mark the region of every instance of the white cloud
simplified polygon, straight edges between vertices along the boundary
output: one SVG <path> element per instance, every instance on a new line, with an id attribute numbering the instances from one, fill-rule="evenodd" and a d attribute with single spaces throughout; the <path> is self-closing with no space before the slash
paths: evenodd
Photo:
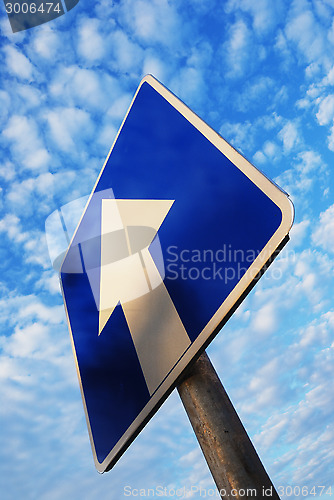
<path id="1" fill-rule="evenodd" d="M 274 180 L 290 194 L 294 202 L 306 204 L 308 202 L 307 198 L 300 199 L 300 195 L 314 189 L 315 185 L 323 184 L 327 180 L 328 170 L 327 166 L 323 161 L 319 153 L 311 150 L 307 151 L 301 151 L 293 161 L 293 168 L 286 170 Z M 325 197 L 325 191 L 323 195 Z"/>
<path id="2" fill-rule="evenodd" d="M 273 159 L 280 156 L 280 152 L 279 148 L 277 144 L 271 141 L 266 141 L 263 147 L 263 151 L 268 158 Z"/>
<path id="3" fill-rule="evenodd" d="M 294 247 L 300 246 L 304 241 L 305 236 L 310 225 L 310 221 L 308 220 L 304 220 L 302 221 L 294 224 L 290 232 L 291 242 L 292 243 Z"/>
<path id="4" fill-rule="evenodd" d="M 68 108 L 72 106 L 95 111 L 105 110 L 109 102 L 119 94 L 118 86 L 113 79 L 105 74 L 89 69 L 81 68 L 78 66 L 69 66 L 62 69 L 56 74 L 49 84 L 50 90 L 54 98 L 60 99 L 65 102 Z"/>
<path id="5" fill-rule="evenodd" d="M 62 306 L 50 306 L 43 304 L 40 297 L 33 294 L 27 295 L 22 295 L 16 292 L 11 292 L 7 291 L 6 295 L 0 299 L 0 303 L 1 321 L 5 322 L 9 321 L 11 327 L 18 324 L 20 328 L 26 325 L 29 319 L 29 323 L 33 323 L 37 318 L 42 323 L 51 325 L 60 323 L 66 317 L 61 313 L 62 309 Z"/>
<path id="6" fill-rule="evenodd" d="M 199 101 L 201 101 L 204 93 L 203 90 L 205 87 L 205 83 L 201 71 L 195 68 L 191 67 L 184 67 L 178 74 L 178 76 L 173 78 L 170 83 L 170 87 L 173 92 L 190 105 Z"/>
<path id="7" fill-rule="evenodd" d="M 324 328 L 320 325 L 315 322 L 313 322 L 306 327 L 302 334 L 300 339 L 299 346 L 302 348 L 313 346 L 317 346 L 321 343 L 322 344 L 328 342 L 328 337 L 329 337 L 327 328 Z"/>
<path id="8" fill-rule="evenodd" d="M 58 203 L 66 204 L 67 203 L 87 195 L 87 193 L 90 193 L 93 185 L 104 161 L 105 157 L 98 161 L 93 157 L 89 157 L 83 159 L 81 166 L 81 173 L 82 179 L 78 180 L 78 175 L 76 171 L 68 169 L 67 170 L 63 170 L 53 175 L 55 193 L 58 198 Z M 48 216 L 54 209 L 54 204 L 52 210 L 49 209 Z"/>
<path id="9" fill-rule="evenodd" d="M 289 68 L 293 60 L 293 53 L 289 47 L 289 44 L 287 39 L 283 31 L 282 30 L 278 30 L 275 41 L 275 43 L 274 47 L 277 52 L 279 55 L 282 61 L 281 63 L 283 68 L 285 69 Z"/>
<path id="10" fill-rule="evenodd" d="M 307 151 L 303 151 L 298 154 L 298 159 L 301 160 L 297 165 L 297 169 L 305 175 L 312 173 L 315 171 L 319 172 L 324 171 L 326 167 L 319 153 L 318 153 L 311 150 Z"/>
<path id="11" fill-rule="evenodd" d="M 118 131 L 117 130 L 112 124 L 106 124 L 103 128 L 97 139 L 98 143 L 104 147 L 105 149 L 106 155 L 114 141 Z"/>
<path id="12" fill-rule="evenodd" d="M 63 325 L 65 315 L 58 308 L 50 307 L 48 315 L 46 306 L 34 295 L 27 296 L 9 293 L 0 301 L 1 327 L 5 334 L 0 336 L 0 394 L 2 402 L 0 410 L 2 421 L 2 440 L 15 456 L 17 463 L 16 473 L 22 480 L 35 460 L 37 449 L 41 454 L 44 445 L 48 458 L 52 452 L 52 442 L 57 442 L 57 449 L 63 441 L 72 440 L 72 447 L 78 447 L 78 421 L 80 417 L 79 394 L 68 334 Z M 22 489 L 22 495 L 30 495 L 29 491 L 40 491 L 39 479 L 32 481 L 28 476 Z M 4 454 L 0 452 L 0 460 L 4 468 Z M 36 460 L 43 469 L 43 461 L 40 457 Z M 55 489 L 49 485 L 47 496 Z M 58 322 L 51 323 L 58 315 Z M 37 493 L 41 498 L 45 495 Z M 29 433 L 24 432 L 29 427 Z M 59 460 L 58 450 L 56 454 Z M 9 497 L 13 496 L 10 491 Z M 61 457 L 59 463 L 61 468 Z"/>
<path id="13" fill-rule="evenodd" d="M 258 310 L 253 319 L 252 324 L 252 329 L 261 335 L 262 334 L 268 334 L 275 331 L 278 326 L 278 320 L 276 310 L 274 304 L 270 303 L 265 305 Z"/>
<path id="14" fill-rule="evenodd" d="M 42 321 L 46 323 L 57 324 L 63 322 L 64 318 L 63 314 L 64 310 L 63 306 L 56 306 L 50 307 L 46 306 L 39 301 L 34 301 L 24 306 L 19 310 L 18 315 L 18 319 L 22 320 L 31 319 L 37 319 Z"/>
<path id="15" fill-rule="evenodd" d="M 325 86 L 325 87 L 329 85 L 330 86 L 334 84 L 334 66 L 331 66 L 329 70 L 327 72 L 321 83 L 321 87 L 320 88 L 323 86 Z M 333 22 L 333 28 L 334 26 L 334 20 Z"/>
<path id="16" fill-rule="evenodd" d="M 332 21 L 332 23 L 327 35 L 328 39 L 332 45 L 333 43 L 334 45 L 334 21 Z"/>
<path id="17" fill-rule="evenodd" d="M 277 136 L 282 140 L 283 144 L 283 148 L 286 153 L 289 153 L 292 149 L 294 147 L 300 143 L 301 141 L 299 127 L 296 122 L 288 121 L 281 130 Z"/>
<path id="18" fill-rule="evenodd" d="M 16 243 L 21 243 L 27 240 L 28 236 L 28 233 L 23 231 L 19 219 L 16 215 L 12 214 L 6 214 L 0 221 L 0 232 L 6 233 L 10 239 Z"/>
<path id="19" fill-rule="evenodd" d="M 4 50 L 6 57 L 6 62 L 9 72 L 15 76 L 24 80 L 32 80 L 34 70 L 33 66 L 29 60 L 22 52 L 18 51 L 14 46 L 7 45 Z"/>
<path id="20" fill-rule="evenodd" d="M 15 176 L 15 174 L 16 174 L 14 165 L 9 161 L 8 160 L 1 164 L 0 167 L 0 177 L 5 180 L 7 181 L 11 181 Z"/>
<path id="21" fill-rule="evenodd" d="M 36 290 L 44 290 L 48 292 L 52 295 L 57 295 L 61 294 L 61 290 L 60 285 L 58 274 L 52 269 L 53 270 L 46 270 L 42 273 L 41 277 L 35 284 Z"/>
<path id="22" fill-rule="evenodd" d="M 118 29 L 116 29 L 109 34 L 106 42 L 110 48 L 110 60 L 108 64 L 116 73 L 123 72 L 135 73 L 140 72 L 142 65 L 145 52 L 141 46 L 133 41 L 126 32 Z M 152 58 L 156 54 L 148 54 L 146 58 Z M 163 63 L 159 57 L 159 62 L 162 66 Z"/>
<path id="23" fill-rule="evenodd" d="M 330 130 L 330 133 L 328 137 L 328 146 L 329 150 L 334 151 L 334 123 Z"/>
<path id="24" fill-rule="evenodd" d="M 279 147 L 275 142 L 269 140 L 264 143 L 262 151 L 257 151 L 254 156 L 254 160 L 256 164 L 257 163 L 261 164 L 266 163 L 269 159 L 272 163 L 272 161 L 277 161 L 281 156 L 281 151 Z"/>
<path id="25" fill-rule="evenodd" d="M 263 427 L 264 431 L 259 434 L 256 440 L 263 439 L 264 447 L 270 447 L 277 440 L 279 433 L 284 443 L 299 440 L 307 428 L 311 428 L 309 423 L 319 416 L 319 412 L 324 413 L 332 407 L 332 395 L 327 391 L 323 381 L 330 375 L 326 372 L 333 370 L 328 360 L 333 354 L 333 349 L 330 345 L 333 328 L 330 323 L 334 312 L 330 311 L 321 316 L 319 320 L 314 321 L 305 329 L 301 330 L 298 342 L 290 345 L 286 352 L 268 364 L 270 369 L 262 373 L 266 366 L 259 371 L 263 376 L 262 383 L 265 384 L 267 380 L 277 381 L 281 370 L 286 370 L 289 363 L 293 367 L 294 375 L 289 375 L 295 377 L 294 383 L 299 379 L 298 390 L 301 396 L 301 400 L 297 399 L 294 405 L 286 401 L 286 411 L 283 407 L 282 413 L 278 410 Z M 323 429 L 320 422 L 312 429 L 311 434 L 322 433 Z M 255 378 L 253 383 L 261 384 L 261 377 Z M 312 355 L 309 349 L 311 344 L 315 350 Z M 300 451 L 295 449 L 294 454 L 296 459 Z M 312 359 L 307 360 L 310 355 Z M 327 399 L 330 394 L 330 400 Z"/>
<path id="26" fill-rule="evenodd" d="M 30 235 L 28 240 L 24 243 L 25 256 L 25 260 L 27 264 L 34 264 L 43 268 L 44 269 L 50 269 L 50 262 L 45 234 L 44 232 L 35 231 Z"/>
<path id="27" fill-rule="evenodd" d="M 296 44 L 301 54 L 306 61 L 310 62 L 317 61 L 322 63 L 326 63 L 328 59 L 327 54 L 327 45 L 323 30 L 310 8 L 309 2 L 299 1 L 295 0 L 292 4 L 290 14 L 290 18 L 286 26 L 285 32 L 288 39 Z"/>
<path id="28" fill-rule="evenodd" d="M 277 407 L 277 403 L 281 400 L 280 392 L 283 392 L 280 387 L 279 380 L 280 370 L 278 365 L 279 361 L 277 358 L 272 360 L 262 367 L 251 379 L 247 388 L 249 392 L 253 397 L 248 400 L 246 404 L 242 405 L 242 411 L 249 413 L 261 411 L 261 409 L 270 407 L 273 408 Z"/>
<path id="29" fill-rule="evenodd" d="M 313 62 L 308 65 L 305 70 L 305 76 L 310 80 L 315 80 L 317 76 L 321 73 L 321 66 L 319 62 L 317 61 L 315 62 Z"/>
<path id="30" fill-rule="evenodd" d="M 37 388 L 41 389 L 46 380 L 54 377 L 54 370 L 52 364 L 64 372 L 57 378 L 53 380 L 56 387 L 63 380 L 68 377 L 72 384 L 74 379 L 74 364 L 71 358 L 71 352 L 69 338 L 64 326 L 65 320 L 65 314 L 63 306 L 46 306 L 34 295 L 18 295 L 14 297 L 11 293 L 7 298 L 0 300 L 1 319 L 2 327 L 6 326 L 6 335 L 0 336 L 0 366 L 3 366 L 0 375 L 4 377 L 1 392 L 12 387 L 12 380 L 18 384 L 17 389 L 28 384 L 33 386 L 31 390 L 30 399 L 36 397 Z M 38 378 L 45 369 L 44 361 L 48 363 L 48 368 L 42 378 Z M 12 399 L 12 395 L 8 395 L 8 400 Z"/>
<path id="31" fill-rule="evenodd" d="M 238 149 L 242 152 L 245 148 L 247 151 L 247 155 L 253 155 L 255 163 L 264 164 L 270 156 L 271 161 L 279 159 L 281 155 L 281 149 L 274 140 L 266 140 L 263 146 L 265 150 L 258 151 L 253 153 L 260 139 L 262 141 L 264 137 L 273 136 L 271 132 L 281 126 L 287 121 L 275 112 L 269 114 L 263 115 L 251 121 L 247 120 L 237 123 L 225 122 L 220 129 L 220 133 Z"/>
<path id="32" fill-rule="evenodd" d="M 296 263 L 294 273 L 298 278 L 298 283 L 295 284 L 295 293 L 306 299 L 310 306 L 312 311 L 319 313 L 324 307 L 328 307 L 329 297 L 328 298 L 329 291 L 332 286 L 333 263 L 327 255 L 314 250 L 311 252 L 304 250 L 300 254 L 296 253 Z"/>
<path id="33" fill-rule="evenodd" d="M 249 63 L 249 53 L 253 47 L 252 34 L 244 21 L 239 20 L 229 28 L 229 40 L 224 45 L 222 51 L 223 56 L 227 64 L 227 76 L 231 78 L 237 78 L 243 76 Z"/>
<path id="34" fill-rule="evenodd" d="M 42 324 L 34 323 L 21 329 L 17 329 L 13 335 L 8 339 L 4 347 L 5 353 L 15 357 L 30 357 L 37 354 L 42 348 L 47 350 L 47 344 L 46 340 L 47 334 L 47 328 Z"/>
<path id="35" fill-rule="evenodd" d="M 66 103 L 66 107 L 49 108 L 49 112 L 43 116 L 47 116 L 52 133 L 54 139 L 60 136 L 69 132 L 68 128 L 71 127 L 71 134 L 76 131 L 77 140 L 85 129 L 70 124 L 75 120 L 75 115 L 84 114 L 83 119 L 86 126 L 95 118 L 95 123 L 99 124 L 104 121 L 106 115 L 110 116 L 111 110 L 118 106 L 125 100 L 130 103 L 133 96 L 124 91 L 120 83 L 120 80 L 105 71 L 82 68 L 76 65 L 70 65 L 59 70 L 51 79 L 49 86 L 51 95 L 57 102 Z M 121 116 L 117 115 L 117 126 L 120 124 L 118 120 L 123 118 L 124 114 Z M 94 126 L 93 131 L 94 133 L 98 132 L 98 127 Z M 68 142 L 66 136 L 64 141 Z M 69 119 L 69 126 L 66 125 Z"/>
<path id="36" fill-rule="evenodd" d="M 44 59 L 54 62 L 59 58 L 59 51 L 62 51 L 61 47 L 59 35 L 52 29 L 52 25 L 48 24 L 40 25 L 39 29 L 34 31 L 33 36 L 31 43 L 32 47 L 32 51 L 37 54 Z"/>
<path id="37" fill-rule="evenodd" d="M 73 91 L 75 92 L 78 97 L 81 104 L 88 103 L 95 107 L 100 107 L 101 99 L 104 93 L 101 86 L 98 76 L 92 71 L 84 69 L 78 69 L 73 75 L 73 79 L 71 83 Z"/>
<path id="38" fill-rule="evenodd" d="M 143 74 L 150 74 L 154 75 L 154 77 L 161 81 L 166 81 L 166 77 L 167 69 L 163 61 L 162 61 L 154 55 L 149 54 L 145 56 L 143 63 Z"/>
<path id="39" fill-rule="evenodd" d="M 318 97 L 321 96 L 322 90 L 323 92 L 322 86 L 318 84 L 312 83 L 306 92 L 307 97 L 313 100 L 317 100 Z"/>
<path id="40" fill-rule="evenodd" d="M 187 64 L 194 67 L 198 69 L 203 67 L 203 70 L 211 65 L 212 59 L 214 55 L 214 50 L 211 44 L 206 40 L 201 41 L 191 48 L 187 62 Z"/>
<path id="41" fill-rule="evenodd" d="M 262 151 L 258 151 L 253 155 L 254 163 L 255 165 L 259 164 L 260 165 L 266 162 L 268 160 Z"/>
<path id="42" fill-rule="evenodd" d="M 107 115 L 108 119 L 110 116 L 113 120 L 117 120 L 117 122 L 121 122 L 125 115 L 130 105 L 132 98 L 133 97 L 129 94 L 123 94 L 122 96 L 114 100 L 111 106 L 109 107 Z"/>
<path id="43" fill-rule="evenodd" d="M 316 14 L 321 21 L 327 24 L 329 18 L 330 20 L 333 10 L 334 5 L 332 0 L 323 0 L 325 1 L 319 0 L 315 0 L 314 2 L 314 6 Z"/>
<path id="44" fill-rule="evenodd" d="M 170 44 L 174 45 L 180 38 L 182 32 L 182 28 L 179 22 L 178 16 L 173 4 L 166 0 L 137 0 L 134 4 L 131 0 L 126 0 L 123 4 L 123 14 L 127 25 L 141 41 L 151 44 L 157 43 Z"/>
<path id="45" fill-rule="evenodd" d="M 314 482 L 312 471 L 316 471 L 317 476 L 326 477 L 326 471 L 333 458 L 331 443 L 332 438 L 329 434 L 330 427 L 326 424 L 327 418 L 332 412 L 334 401 L 332 391 L 328 391 L 328 381 L 333 377 L 333 362 L 334 350 L 331 341 L 333 333 L 333 326 L 330 322 L 333 316 L 333 311 L 329 311 L 300 332 L 300 341 L 289 348 L 282 359 L 282 361 L 292 358 L 295 375 L 294 382 L 298 388 L 299 398 L 296 398 L 294 404 L 287 403 L 283 411 L 276 410 L 265 424 L 255 438 L 255 442 L 268 449 L 274 445 L 285 450 L 276 464 L 276 471 L 277 477 L 282 483 L 303 480 L 305 485 Z M 322 452 L 319 457 L 315 452 L 315 448 L 319 446 L 320 442 L 322 446 Z M 298 360 L 294 355 L 298 353 Z M 291 380 L 292 373 L 288 376 Z"/>
<path id="46" fill-rule="evenodd" d="M 305 110 L 310 108 L 311 104 L 310 100 L 307 98 L 302 98 L 297 101 L 296 104 L 297 109 Z"/>
<path id="47" fill-rule="evenodd" d="M 49 261 L 47 246 L 44 231 L 43 233 L 37 230 L 29 231 L 25 231 L 21 222 L 15 214 L 6 214 L 0 221 L 0 233 L 4 233 L 15 244 L 20 246 L 24 253 L 21 257 L 23 262 L 23 256 L 26 263 L 33 263 L 38 265 L 45 269 L 50 268 L 50 259 Z M 26 212 L 32 213 L 31 207 L 28 206 Z"/>
<path id="48" fill-rule="evenodd" d="M 7 192 L 6 198 L 8 205 L 23 217 L 36 212 L 42 213 L 49 210 L 49 205 L 55 191 L 55 179 L 54 175 L 48 172 L 35 177 L 28 178 L 20 182 L 13 182 Z"/>
<path id="49" fill-rule="evenodd" d="M 23 85 L 17 85 L 16 90 L 16 91 L 21 97 L 24 103 L 26 108 L 30 109 L 41 105 L 42 100 L 43 100 L 41 91 L 35 87 L 25 84 L 21 84 Z"/>
<path id="50" fill-rule="evenodd" d="M 9 93 L 3 90 L 0 90 L 0 105 L 1 107 L 0 124 L 5 124 L 7 121 L 11 105 L 11 99 Z"/>
<path id="51" fill-rule="evenodd" d="M 48 152 L 45 148 L 43 142 L 40 137 L 36 122 L 31 118 L 19 115 L 12 115 L 5 129 L 3 130 L 2 135 L 9 140 L 11 144 L 13 157 L 19 164 L 27 169 L 34 171 L 39 170 L 46 170 L 48 165 L 50 162 L 50 156 Z"/>
<path id="52" fill-rule="evenodd" d="M 225 139 L 232 143 L 235 147 L 241 151 L 246 143 L 251 147 L 254 142 L 254 128 L 253 124 L 246 120 L 245 122 L 239 123 L 233 123 L 227 122 L 223 124 L 219 131 Z"/>
<path id="53" fill-rule="evenodd" d="M 294 169 L 290 169 L 286 170 L 280 175 L 273 180 L 286 191 L 291 197 L 294 203 L 298 203 L 300 206 L 309 204 L 309 200 L 303 196 L 305 193 L 309 192 L 314 188 L 315 184 L 322 178 L 312 175 L 304 174 L 299 164 Z"/>
<path id="54" fill-rule="evenodd" d="M 299 231 L 306 231 L 307 222 L 296 228 L 297 236 L 292 232 L 290 241 L 264 275 L 256 286 L 252 301 L 247 307 L 252 311 L 251 318 L 252 323 L 256 318 L 256 324 L 261 330 L 261 313 L 263 307 L 265 323 L 262 329 L 266 330 L 266 324 L 272 322 L 273 327 L 279 326 L 286 316 L 297 317 L 300 310 L 307 310 L 308 314 L 316 314 L 329 307 L 331 291 L 333 284 L 333 276 L 334 264 L 328 255 L 316 251 L 311 245 L 308 239 L 308 232 L 304 237 L 303 245 L 299 252 L 300 241 L 296 241 Z M 252 327 L 255 336 L 258 329 Z M 311 246 L 310 250 L 306 249 Z M 261 334 L 263 338 L 266 336 Z"/>
<path id="55" fill-rule="evenodd" d="M 325 211 L 320 214 L 320 219 L 318 223 L 317 227 L 313 233 L 312 238 L 314 244 L 322 247 L 329 252 L 334 252 L 334 203 Z"/>
<path id="56" fill-rule="evenodd" d="M 320 125 L 326 125 L 330 123 L 333 119 L 334 117 L 334 94 L 330 94 L 324 98 L 320 101 L 319 110 L 316 115 L 318 121 Z"/>
<path id="57" fill-rule="evenodd" d="M 44 169 L 50 162 L 50 156 L 47 150 L 43 148 L 43 149 L 39 148 L 36 152 L 32 154 L 27 157 L 26 162 L 26 167 L 32 170 L 43 168 Z"/>
<path id="58" fill-rule="evenodd" d="M 269 0 L 260 0 L 255 3 L 251 0 L 229 0 L 225 8 L 227 12 L 238 8 L 245 12 L 249 12 L 253 20 L 253 27 L 256 32 L 261 35 L 270 31 L 278 24 L 283 12 L 283 1 L 278 0 L 274 3 Z"/>
<path id="59" fill-rule="evenodd" d="M 263 76 L 258 78 L 251 82 L 247 82 L 244 87 L 244 91 L 237 96 L 236 101 L 239 110 L 245 112 L 252 108 L 256 105 L 260 103 L 262 104 L 269 92 L 273 92 L 273 88 L 275 85 L 274 80 L 268 77 Z"/>
<path id="60" fill-rule="evenodd" d="M 105 50 L 105 43 L 100 33 L 102 27 L 97 19 L 84 19 L 80 24 L 78 30 L 78 54 L 86 60 L 86 62 L 97 62 L 104 56 Z"/>
<path id="61" fill-rule="evenodd" d="M 91 139 L 94 129 L 92 120 L 87 112 L 78 108 L 71 108 L 61 107 L 47 112 L 45 116 L 49 126 L 52 138 L 60 149 L 65 152 L 76 152 L 78 148 L 78 143 L 86 140 Z"/>
<path id="62" fill-rule="evenodd" d="M 29 378 L 26 374 L 21 374 L 20 364 L 16 360 L 11 357 L 7 356 L 1 356 L 0 373 L 0 379 L 6 380 L 10 379 L 15 380 L 22 384 L 29 382 Z M 0 345 L 2 345 L 5 337 L 0 337 Z"/>

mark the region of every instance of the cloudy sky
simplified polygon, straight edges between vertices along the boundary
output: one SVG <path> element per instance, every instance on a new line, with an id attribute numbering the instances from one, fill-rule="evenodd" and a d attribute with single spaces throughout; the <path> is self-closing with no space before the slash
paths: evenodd
<path id="1" fill-rule="evenodd" d="M 174 490 L 184 488 L 189 498 L 202 498 L 214 485 L 177 394 L 173 393 L 112 471 L 100 476 L 94 467 L 57 276 L 51 266 L 45 235 L 45 220 L 54 210 L 77 198 L 89 194 L 142 76 L 152 73 L 245 156 L 291 195 L 297 215 L 289 244 L 207 350 L 271 478 L 283 498 L 292 493 L 288 486 L 303 488 L 310 498 L 329 498 L 334 489 L 334 428 L 333 424 L 334 332 L 334 197 L 334 0 L 225 0 L 98 0 L 94 3 L 83 0 L 67 14 L 44 25 L 13 34 L 3 6 L 1 15 L 0 166 L 0 401 L 0 499 L 120 499 L 133 489 L 166 488 L 170 498 L 180 498 Z"/>

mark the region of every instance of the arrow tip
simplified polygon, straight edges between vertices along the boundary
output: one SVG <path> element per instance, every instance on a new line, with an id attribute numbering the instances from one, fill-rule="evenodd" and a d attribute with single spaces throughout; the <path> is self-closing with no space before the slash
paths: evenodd
<path id="1" fill-rule="evenodd" d="M 106 309 L 100 310 L 99 317 L 99 329 L 98 336 L 100 335 L 108 320 L 114 310 L 114 308 L 108 308 L 110 309 Z"/>

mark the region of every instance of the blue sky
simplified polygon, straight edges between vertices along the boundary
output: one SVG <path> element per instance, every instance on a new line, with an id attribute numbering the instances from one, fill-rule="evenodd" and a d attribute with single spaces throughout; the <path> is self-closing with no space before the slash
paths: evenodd
<path id="1" fill-rule="evenodd" d="M 207 350 L 277 489 L 286 493 L 286 486 L 306 486 L 312 498 L 322 498 L 318 486 L 333 487 L 334 460 L 333 391 L 334 363 L 334 197 L 334 0 L 257 0 L 193 0 L 189 2 L 161 0 L 82 1 L 66 15 L 29 31 L 12 34 L 3 7 L 1 16 L 0 251 L 0 400 L 0 490 L 2 500 L 15 498 L 56 500 L 61 499 L 123 498 L 125 486 L 144 490 L 161 486 L 172 493 L 174 488 L 201 487 L 208 492 L 214 485 L 176 392 L 174 392 L 110 473 L 99 475 L 94 468 L 57 277 L 51 266 L 45 238 L 45 220 L 55 209 L 77 198 L 89 194 L 141 78 L 151 72 L 262 171 L 290 193 L 297 215 L 289 244 Z M 201 498 L 200 492 L 192 490 L 192 498 Z"/>

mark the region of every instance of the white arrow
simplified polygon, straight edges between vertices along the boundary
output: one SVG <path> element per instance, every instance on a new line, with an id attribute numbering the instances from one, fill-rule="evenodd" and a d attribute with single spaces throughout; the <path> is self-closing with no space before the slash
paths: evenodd
<path id="1" fill-rule="evenodd" d="M 123 309 L 150 395 L 152 395 L 191 343 L 187 333 L 148 249 L 172 205 L 174 200 L 127 200 L 103 199 L 101 221 L 101 257 L 99 319 L 99 336 L 116 306 L 120 303 Z M 137 231 L 135 238 L 129 239 L 129 227 L 152 229 L 150 233 Z M 119 239 L 117 245 L 119 249 L 115 248 L 115 238 L 113 242 L 113 248 L 110 248 L 110 235 L 117 227 L 119 231 Z M 118 250 L 121 255 L 126 244 L 128 257 L 115 261 L 114 257 Z"/>

